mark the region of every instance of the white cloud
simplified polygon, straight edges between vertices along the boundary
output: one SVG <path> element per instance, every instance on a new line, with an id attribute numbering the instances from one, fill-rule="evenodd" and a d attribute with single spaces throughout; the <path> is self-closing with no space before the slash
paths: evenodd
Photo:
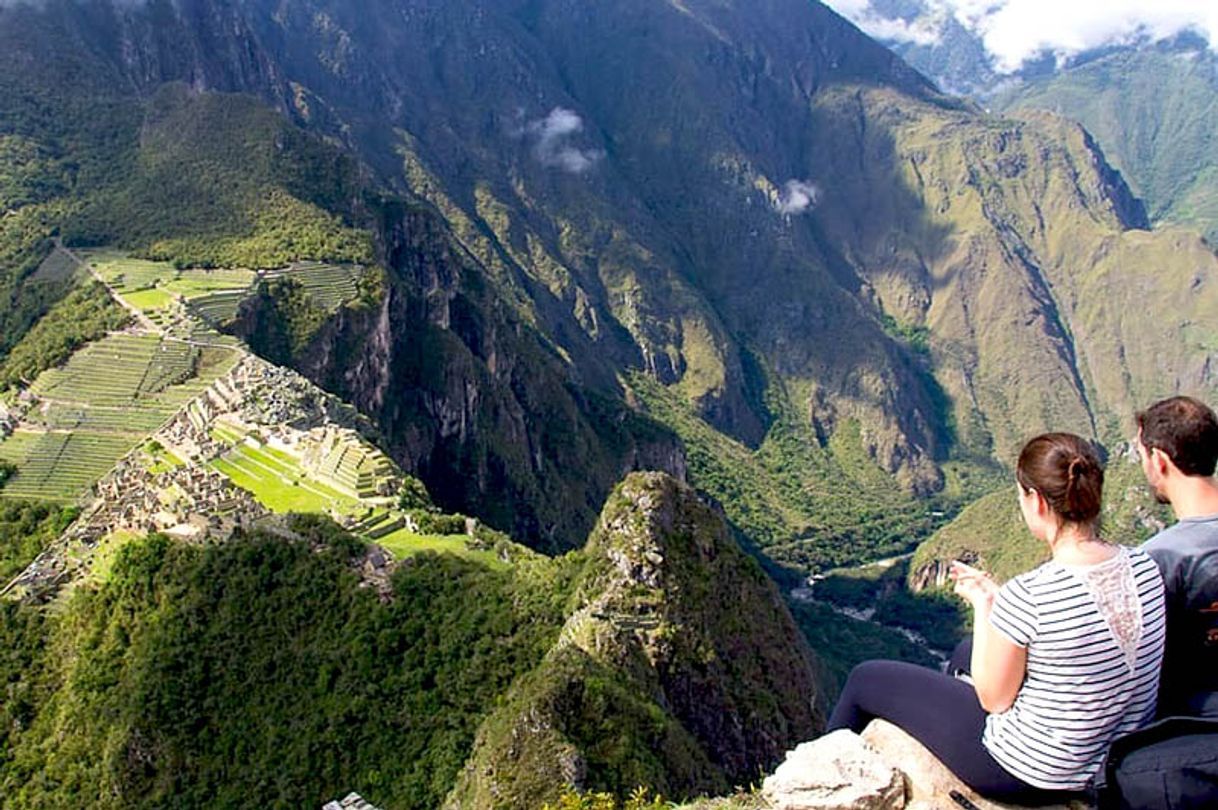
<path id="1" fill-rule="evenodd" d="M 920 45 L 932 45 L 939 44 L 943 17 L 940 13 L 931 12 L 911 22 L 901 19 L 884 17 L 870 7 L 870 0 L 826 0 L 827 4 L 836 11 L 849 19 L 870 36 L 880 40 L 889 41 L 908 42 Z"/>
<path id="2" fill-rule="evenodd" d="M 811 182 L 796 180 L 789 180 L 784 185 L 781 191 L 773 202 L 774 207 L 777 212 L 784 215 L 799 215 L 812 209 L 819 201 L 821 193 L 819 188 Z"/>
<path id="3" fill-rule="evenodd" d="M 589 171 L 605 154 L 601 150 L 581 149 L 570 144 L 570 139 L 583 130 L 583 122 L 579 115 L 573 111 L 562 107 L 554 107 L 546 117 L 530 122 L 524 129 L 534 140 L 534 155 L 544 165 L 577 174 Z"/>
<path id="4" fill-rule="evenodd" d="M 919 42 L 940 30 L 941 21 L 949 14 L 981 38 L 1000 72 L 1013 72 L 1026 60 L 1048 50 L 1061 59 L 1100 46 L 1131 41 L 1143 35 L 1157 40 L 1192 29 L 1206 37 L 1213 47 L 1218 48 L 1218 3 L 1214 0 L 923 0 L 929 13 L 912 23 L 888 20 L 875 12 L 868 0 L 827 0 L 828 4 L 874 36 L 891 40 Z"/>

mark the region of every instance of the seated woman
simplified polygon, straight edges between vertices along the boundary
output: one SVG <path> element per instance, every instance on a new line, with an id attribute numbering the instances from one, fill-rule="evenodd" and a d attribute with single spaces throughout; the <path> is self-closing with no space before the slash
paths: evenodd
<path id="1" fill-rule="evenodd" d="M 1047 544 L 1053 559 L 999 587 L 985 573 L 953 562 L 954 590 L 974 608 L 970 682 L 912 665 L 890 661 L 868 661 L 853 669 L 827 727 L 861 731 L 874 717 L 888 720 L 918 739 L 964 782 L 986 798 L 1023 803 L 1047 802 L 1086 788 L 1098 771 L 1111 741 L 1153 719 L 1164 643 L 1164 588 L 1157 566 L 1144 551 L 1111 545 L 1097 536 L 1104 469 L 1089 443 L 1072 434 L 1049 433 L 1030 440 L 1020 454 L 1016 474 L 1021 512 L 1030 533 Z"/>

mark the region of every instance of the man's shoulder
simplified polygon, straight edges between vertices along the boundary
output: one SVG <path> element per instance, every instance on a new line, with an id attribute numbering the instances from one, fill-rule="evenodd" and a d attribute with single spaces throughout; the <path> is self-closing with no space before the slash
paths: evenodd
<path id="1" fill-rule="evenodd" d="M 1198 551 L 1218 548 L 1218 516 L 1202 519 L 1185 519 L 1159 532 L 1141 546 L 1141 549 L 1155 556 L 1162 554 L 1186 554 Z"/>

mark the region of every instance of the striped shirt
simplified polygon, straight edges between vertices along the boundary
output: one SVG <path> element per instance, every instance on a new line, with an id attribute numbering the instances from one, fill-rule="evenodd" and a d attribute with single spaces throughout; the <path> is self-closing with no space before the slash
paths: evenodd
<path id="1" fill-rule="evenodd" d="M 1073 791 L 1084 787 L 1100 768 L 1108 747 L 1116 737 L 1139 728 L 1154 717 L 1165 638 L 1164 586 L 1157 565 L 1144 551 L 1122 548 L 1113 558 L 1092 566 L 1068 566 L 1051 561 L 1006 583 L 996 596 L 990 618 L 991 626 L 1016 645 L 1027 649 L 1026 677 L 1010 710 L 988 716 L 982 741 L 992 757 L 1010 773 L 1035 787 Z"/>

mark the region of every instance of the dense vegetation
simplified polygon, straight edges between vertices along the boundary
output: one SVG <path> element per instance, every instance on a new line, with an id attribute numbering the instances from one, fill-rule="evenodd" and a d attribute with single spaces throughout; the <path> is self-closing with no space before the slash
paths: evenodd
<path id="1" fill-rule="evenodd" d="M 948 466 L 952 477 L 943 494 L 935 498 L 916 498 L 902 491 L 862 450 L 858 424 L 843 426 L 824 444 L 781 390 L 770 391 L 769 404 L 775 419 L 760 447 L 755 450 L 718 432 L 678 397 L 640 374 L 632 379 L 634 389 L 654 417 L 675 429 L 685 443 L 691 482 L 721 505 L 734 526 L 768 558 L 789 571 L 806 573 L 907 552 L 952 518 L 964 502 L 994 486 L 995 472 L 988 467 L 973 465 Z"/>
<path id="2" fill-rule="evenodd" d="M 171 800 L 180 807 L 237 806 L 255 799 L 269 807 L 302 807 L 356 788 L 376 803 L 403 809 L 437 807 L 465 761 L 480 719 L 519 674 L 535 665 L 553 641 L 564 612 L 572 563 L 525 560 L 512 571 L 495 571 L 449 556 L 421 555 L 397 571 L 388 603 L 360 586 L 349 562 L 362 546 L 323 522 L 303 521 L 296 526 L 308 539 L 298 543 L 256 534 L 219 547 L 198 548 L 155 537 L 131 543 L 120 553 L 106 583 L 77 591 L 60 616 L 10 604 L 0 605 L 1 681 L 17 699 L 6 700 L 0 750 L 0 788 L 8 807 L 158 807 Z"/>
<path id="3" fill-rule="evenodd" d="M 967 608 L 963 602 L 945 593 L 936 591 L 913 593 L 907 588 L 908 559 L 886 567 L 873 565 L 835 571 L 813 586 L 813 596 L 837 606 L 860 611 L 871 611 L 872 620 L 886 628 L 902 628 L 919 634 L 932 647 L 942 653 L 949 653 L 961 639 L 969 617 Z M 898 647 L 897 653 L 880 657 L 917 660 L 918 655 Z M 832 646 L 830 656 L 840 655 L 843 650 L 850 650 L 849 645 Z"/>
<path id="4" fill-rule="evenodd" d="M 821 681 L 825 691 L 818 698 L 823 711 L 830 712 L 851 669 L 863 661 L 874 659 L 902 660 L 930 667 L 938 666 L 938 659 L 893 629 L 885 628 L 841 614 L 824 602 L 790 602 L 791 613 L 823 666 L 825 676 Z"/>
<path id="5" fill-rule="evenodd" d="M 11 350 L 0 362 L 0 390 L 19 384 L 28 385 L 43 371 L 61 364 L 79 347 L 125 325 L 129 320 L 129 315 L 116 304 L 100 283 L 89 281 L 81 284 L 54 305 L 50 309 Z"/>
<path id="6" fill-rule="evenodd" d="M 39 280 L 34 272 L 49 253 L 56 234 L 72 245 L 114 244 L 182 266 L 278 267 L 300 259 L 371 262 L 371 236 L 339 218 L 359 194 L 353 164 L 333 148 L 295 128 L 251 97 L 213 94 L 200 96 L 173 84 L 143 102 L 121 96 L 103 82 L 107 71 L 98 68 L 83 88 L 75 77 L 56 81 L 57 71 L 74 71 L 71 62 L 50 60 L 42 72 L 0 70 L 0 238 L 0 359 L 74 287 L 68 279 Z M 71 334 L 62 322 L 52 323 L 4 374 L 10 382 L 53 359 L 102 325 L 105 317 L 93 304 L 81 329 Z M 80 299 L 66 304 L 72 310 L 86 305 Z"/>
<path id="7" fill-rule="evenodd" d="M 641 784 L 674 798 L 725 792 L 766 772 L 795 744 L 816 734 L 823 719 L 814 708 L 823 691 L 813 653 L 758 563 L 735 546 L 721 518 L 688 487 L 661 473 L 634 473 L 613 491 L 582 554 L 588 559 L 561 640 L 537 669 L 519 681 L 479 734 L 478 745 L 452 796 L 452 808 L 536 807 L 555 798 L 576 771 L 582 788 L 625 796 Z"/>
<path id="8" fill-rule="evenodd" d="M 37 502 L 0 499 L 0 588 L 8 584 L 9 580 L 27 566 L 49 542 L 58 536 L 78 514 L 78 510 Z M 0 461 L 0 487 L 12 467 Z"/>
<path id="9" fill-rule="evenodd" d="M 299 282 L 287 277 L 268 283 L 262 283 L 253 297 L 243 305 L 243 312 L 251 327 L 242 336 L 256 353 L 272 362 L 289 365 L 306 347 L 327 319 L 327 314 Z"/>

